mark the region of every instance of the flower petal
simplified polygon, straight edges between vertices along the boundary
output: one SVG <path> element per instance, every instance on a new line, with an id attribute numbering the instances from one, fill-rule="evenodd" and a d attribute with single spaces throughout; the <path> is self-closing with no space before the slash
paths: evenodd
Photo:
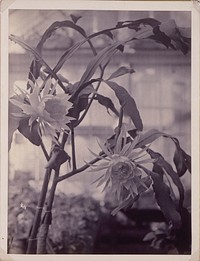
<path id="1" fill-rule="evenodd" d="M 126 155 L 127 150 L 130 148 L 131 144 L 131 142 L 130 142 L 126 144 L 125 144 L 123 148 L 122 149 L 119 154 L 122 155 Z"/>
<path id="2" fill-rule="evenodd" d="M 120 210 L 129 206 L 131 205 L 129 204 L 133 204 L 139 197 L 140 196 L 136 196 L 134 199 L 131 197 L 128 198 L 124 201 L 116 208 L 110 213 L 113 215 L 113 216 L 117 214 Z"/>
<path id="3" fill-rule="evenodd" d="M 91 150 L 88 148 L 89 152 L 94 156 L 98 158 L 103 159 L 108 161 L 108 159 L 99 155 L 95 153 Z"/>
<path id="4" fill-rule="evenodd" d="M 158 160 L 154 159 L 144 159 L 146 160 L 137 161 L 137 164 L 143 164 L 154 163 Z"/>
<path id="5" fill-rule="evenodd" d="M 112 155 L 105 145 L 103 144 L 99 144 L 101 143 L 97 140 L 98 143 L 103 152 L 109 157 L 112 157 Z"/>
<path id="6" fill-rule="evenodd" d="M 129 148 L 126 152 L 125 155 L 128 156 L 132 151 L 135 147 L 138 142 L 139 138 L 139 134 L 138 137 L 137 135 L 131 144 Z"/>
<path id="7" fill-rule="evenodd" d="M 34 109 L 35 110 L 37 111 L 37 109 L 40 103 L 39 96 L 39 91 L 38 87 L 35 87 L 33 91 L 29 96 L 29 100 L 31 105 Z"/>
<path id="8" fill-rule="evenodd" d="M 124 134 L 124 130 L 122 127 L 119 135 L 117 139 L 116 145 L 114 149 L 114 153 L 117 154 L 119 154 L 123 146 L 122 147 L 123 143 L 123 139 L 125 132 Z"/>
<path id="9" fill-rule="evenodd" d="M 24 103 L 21 107 L 21 108 L 25 114 L 30 115 L 37 115 L 37 114 L 33 107 L 29 105 L 25 104 Z"/>
<path id="10" fill-rule="evenodd" d="M 9 101 L 14 105 L 20 108 L 21 108 L 22 105 L 24 105 L 24 103 L 20 101 L 15 98 L 10 98 Z"/>
<path id="11" fill-rule="evenodd" d="M 93 184 L 97 182 L 104 177 L 104 174 L 102 175 L 92 182 L 91 184 Z"/>

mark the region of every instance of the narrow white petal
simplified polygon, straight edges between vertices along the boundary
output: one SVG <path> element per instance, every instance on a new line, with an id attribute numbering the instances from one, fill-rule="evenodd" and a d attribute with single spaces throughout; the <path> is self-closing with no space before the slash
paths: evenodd
<path id="1" fill-rule="evenodd" d="M 112 155 L 104 144 L 99 144 L 101 143 L 97 140 L 98 143 L 103 152 L 108 156 L 111 157 Z"/>
<path id="2" fill-rule="evenodd" d="M 138 142 L 139 138 L 139 134 L 138 137 L 137 135 L 131 144 L 129 149 L 127 150 L 125 155 L 129 155 L 130 151 L 131 153 L 132 151 L 135 147 Z"/>
<path id="3" fill-rule="evenodd" d="M 156 159 L 146 159 L 144 160 L 138 161 L 135 163 L 139 164 L 143 164 L 154 163 L 156 162 Z"/>
<path id="4" fill-rule="evenodd" d="M 100 159 L 105 159 L 103 160 L 110 161 L 108 159 L 99 155 L 95 153 L 91 150 L 88 148 L 89 152 L 94 156 Z"/>

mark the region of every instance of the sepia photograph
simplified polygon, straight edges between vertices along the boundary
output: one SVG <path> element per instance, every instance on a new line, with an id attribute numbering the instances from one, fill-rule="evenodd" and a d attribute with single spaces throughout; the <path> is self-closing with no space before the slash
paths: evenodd
<path id="1" fill-rule="evenodd" d="M 192 44 L 192 12 L 183 10 L 119 10 L 79 9 L 78 4 L 76 9 L 37 9 L 9 8 L 8 13 L 8 176 L 7 235 L 7 254 L 26 255 L 79 255 L 192 255 L 192 183 L 191 179 L 192 131 Z M 198 174 L 192 169 L 193 175 Z"/>

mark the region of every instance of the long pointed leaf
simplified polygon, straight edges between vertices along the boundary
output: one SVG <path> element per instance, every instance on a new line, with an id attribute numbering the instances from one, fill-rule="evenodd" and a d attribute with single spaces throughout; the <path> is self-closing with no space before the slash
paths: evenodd
<path id="1" fill-rule="evenodd" d="M 65 91 L 65 88 L 58 76 L 56 74 L 44 60 L 38 51 L 34 48 L 33 48 L 23 41 L 23 40 L 16 36 L 12 35 L 10 35 L 9 38 L 12 42 L 13 41 L 18 44 L 26 50 L 32 53 L 36 59 L 37 60 L 43 65 L 47 68 L 46 69 L 51 76 L 56 80 L 57 80 L 62 89 Z"/>
<path id="2" fill-rule="evenodd" d="M 28 139 L 31 143 L 37 146 L 41 145 L 41 141 L 42 141 L 40 136 L 38 132 L 39 130 L 39 125 L 36 121 L 32 126 L 30 129 L 29 123 L 29 119 L 27 117 L 27 119 L 25 118 L 20 121 L 18 129 L 22 135 Z"/>
<path id="3" fill-rule="evenodd" d="M 113 216 L 117 214 L 121 209 L 126 208 L 134 203 L 139 197 L 139 195 L 137 196 L 133 199 L 134 198 L 130 197 L 121 203 L 118 207 L 114 209 L 111 213 Z"/>
<path id="4" fill-rule="evenodd" d="M 180 200 L 180 207 L 182 208 L 183 203 L 184 199 L 184 188 L 177 173 L 173 170 L 172 166 L 164 159 L 162 155 L 149 149 L 148 150 L 148 151 L 150 155 L 153 159 L 157 159 L 156 164 L 165 170 L 167 173 L 172 179 L 174 183 L 177 187 L 179 192 Z"/>
<path id="5" fill-rule="evenodd" d="M 180 177 L 184 175 L 188 168 L 187 167 L 185 163 L 184 154 L 182 150 L 179 146 L 176 146 L 176 149 L 174 155 L 174 163 L 176 167 L 177 172 L 179 176 Z"/>
<path id="6" fill-rule="evenodd" d="M 144 133 L 141 133 L 140 136 L 139 140 L 136 146 L 137 148 L 142 147 L 153 142 L 154 141 L 159 138 L 166 134 L 155 129 L 152 129 Z"/>
<path id="7" fill-rule="evenodd" d="M 99 66 L 105 59 L 109 59 L 110 56 L 111 58 L 116 51 L 119 46 L 125 42 L 121 42 L 119 41 L 117 42 L 116 42 L 110 46 L 107 47 L 102 50 L 91 60 L 86 69 L 80 80 L 79 85 L 80 86 L 84 83 L 90 80 L 91 78 L 94 74 L 96 70 Z"/>
<path id="8" fill-rule="evenodd" d="M 178 139 L 172 136 L 165 133 L 159 131 L 155 129 L 153 129 L 141 134 L 140 133 L 140 138 L 138 144 L 137 142 L 136 148 L 142 147 L 147 145 L 148 144 L 152 143 L 152 142 L 161 137 L 170 138 L 174 143 L 176 147 L 175 153 L 174 156 L 174 161 L 177 171 L 177 172 L 180 177 L 185 174 L 185 173 L 187 169 L 191 172 L 191 158 L 180 146 Z"/>
<path id="9" fill-rule="evenodd" d="M 165 217 L 168 222 L 172 222 L 174 228 L 180 228 L 181 224 L 181 218 L 180 214 L 177 210 L 175 205 L 170 195 L 170 190 L 168 186 L 163 182 L 162 175 L 159 175 L 159 174 L 149 170 L 142 166 L 142 169 L 152 178 L 153 182 L 153 188 L 155 193 L 155 197 L 158 204 Z"/>
<path id="10" fill-rule="evenodd" d="M 132 68 L 128 68 L 123 66 L 119 68 L 113 73 L 111 75 L 107 80 L 109 80 L 122 76 L 126 74 L 131 74 L 135 72 L 136 71 Z"/>
<path id="11" fill-rule="evenodd" d="M 110 81 L 105 81 L 105 82 L 115 93 L 122 107 L 123 107 L 124 113 L 128 115 L 131 119 L 135 126 L 138 130 L 142 131 L 143 127 L 143 124 L 138 110 L 136 104 L 135 100 L 131 97 L 127 90 L 123 87 L 114 82 Z"/>
<path id="12" fill-rule="evenodd" d="M 98 94 L 97 93 L 96 97 L 99 103 L 107 108 L 107 112 L 109 108 L 112 112 L 114 112 L 116 116 L 119 116 L 119 113 L 115 107 L 115 106 L 111 99 L 102 95 Z"/>

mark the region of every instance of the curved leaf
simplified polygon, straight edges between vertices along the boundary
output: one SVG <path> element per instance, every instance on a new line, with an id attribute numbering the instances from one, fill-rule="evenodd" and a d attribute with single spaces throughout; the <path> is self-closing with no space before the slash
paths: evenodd
<path id="1" fill-rule="evenodd" d="M 155 19 L 151 18 L 143 18 L 145 19 L 140 19 L 133 21 L 127 20 L 129 21 L 118 22 L 117 26 L 115 27 L 119 28 L 128 27 L 129 29 L 133 29 L 137 31 L 138 30 L 141 28 L 141 25 L 151 25 L 149 26 L 153 27 L 157 26 L 161 24 L 161 22 Z"/>
<path id="2" fill-rule="evenodd" d="M 42 57 L 41 55 L 36 48 L 33 48 L 30 46 L 24 41 L 18 37 L 14 35 L 10 35 L 9 38 L 12 42 L 13 41 L 18 44 L 26 50 L 33 54 L 37 61 L 38 60 L 42 66 L 43 64 L 45 68 L 48 72 L 54 79 L 58 81 L 58 83 L 65 92 L 65 87 L 62 82 L 54 71 L 50 67 L 45 61 Z"/>
<path id="3" fill-rule="evenodd" d="M 186 152 L 182 150 L 183 155 L 185 164 L 186 165 L 189 172 L 191 173 L 191 156 L 186 153 Z"/>
<path id="4" fill-rule="evenodd" d="M 167 48 L 170 47 L 173 49 L 178 50 L 180 49 L 181 50 L 183 54 L 187 54 L 190 48 L 190 38 L 184 37 L 184 33 L 185 33 L 185 35 L 189 36 L 189 30 L 188 30 L 184 32 L 183 27 L 179 29 L 173 19 L 171 19 L 167 21 L 162 23 L 158 26 L 153 29 L 154 33 L 154 36 L 152 37 L 151 38 L 165 45 Z M 183 34 L 182 36 L 181 32 L 182 30 Z"/>
<path id="5" fill-rule="evenodd" d="M 168 21 L 164 22 L 161 23 L 159 27 L 161 32 L 165 33 L 168 37 L 173 37 L 175 35 L 177 26 L 175 20 L 173 19 L 169 19 Z"/>
<path id="6" fill-rule="evenodd" d="M 10 150 L 13 136 L 13 133 L 18 129 L 20 120 L 21 120 L 21 118 L 13 116 L 12 113 L 20 113 L 21 111 L 21 109 L 17 106 L 16 106 L 12 103 L 9 100 L 9 110 L 8 127 L 8 150 Z"/>
<path id="7" fill-rule="evenodd" d="M 143 124 L 138 110 L 134 99 L 133 99 L 125 88 L 121 86 L 114 82 L 110 81 L 105 81 L 105 82 L 115 93 L 122 107 L 123 107 L 124 113 L 128 115 L 131 119 L 135 126 L 138 130 L 142 131 L 143 127 Z"/>
<path id="8" fill-rule="evenodd" d="M 69 84 L 67 88 L 67 91 L 72 95 L 70 100 L 72 101 L 74 106 L 69 110 L 69 116 L 74 118 L 77 119 L 78 119 L 81 111 L 85 110 L 88 105 L 88 96 L 92 93 L 96 92 L 92 84 L 90 83 L 86 84 L 83 89 L 79 89 L 79 91 L 78 93 L 79 82 L 77 82 L 73 84 Z M 75 94 L 76 94 L 76 96 L 72 96 Z M 71 98 L 74 97 L 74 99 Z M 73 122 L 75 123 L 74 120 Z"/>
<path id="9" fill-rule="evenodd" d="M 80 86 L 84 83 L 90 80 L 91 78 L 94 74 L 96 70 L 101 64 L 105 59 L 108 60 L 113 56 L 118 49 L 118 47 L 123 43 L 118 41 L 116 42 L 110 46 L 107 47 L 100 51 L 89 63 L 84 73 L 81 78 L 80 83 L 79 81 L 79 86 Z"/>
<path id="10" fill-rule="evenodd" d="M 124 66 L 123 66 L 119 68 L 113 73 L 111 75 L 107 80 L 109 80 L 122 76 L 126 74 L 131 74 L 135 72 L 136 71 L 132 68 L 128 68 Z"/>
<path id="11" fill-rule="evenodd" d="M 139 140 L 136 146 L 137 148 L 142 147 L 146 145 L 151 143 L 157 139 L 165 135 L 166 137 L 166 134 L 155 129 L 152 129 L 144 133 L 141 133 L 139 139 Z"/>
<path id="12" fill-rule="evenodd" d="M 56 145 L 51 153 L 51 156 L 49 161 L 47 163 L 45 167 L 46 168 L 50 168 L 56 170 L 64 163 L 67 161 L 69 161 L 70 163 L 71 158 L 68 154 L 68 153 L 61 149 L 57 146 Z"/>
<path id="13" fill-rule="evenodd" d="M 155 193 L 155 197 L 157 202 L 167 221 L 172 223 L 174 228 L 180 228 L 181 224 L 181 218 L 180 214 L 177 210 L 175 205 L 170 195 L 170 190 L 168 186 L 163 182 L 162 176 L 154 172 L 149 170 L 142 166 L 142 169 L 149 175 L 150 175 L 153 181 L 153 189 Z"/>
<path id="14" fill-rule="evenodd" d="M 46 41 L 50 38 L 54 31 L 60 28 L 66 27 L 71 28 L 77 31 L 82 35 L 85 37 L 86 37 L 85 31 L 80 26 L 76 25 L 76 23 L 69 20 L 64 20 L 66 21 L 57 21 L 52 24 L 51 25 L 44 33 L 41 39 L 37 45 L 36 49 L 41 55 L 42 49 Z M 29 79 L 33 81 L 33 80 L 37 79 L 39 76 L 40 69 L 42 65 L 39 60 L 33 60 L 30 67 Z M 75 16 L 73 16 L 74 18 L 75 20 Z M 34 77 L 35 79 L 33 79 L 33 75 Z"/>
<path id="15" fill-rule="evenodd" d="M 60 28 L 67 27 L 67 28 L 71 28 L 77 31 L 85 37 L 86 36 L 85 32 L 82 27 L 81 27 L 77 25 L 73 22 L 69 20 L 66 20 L 62 21 L 57 21 L 52 24 L 44 33 L 36 48 L 37 48 L 37 50 L 41 51 L 42 48 L 47 39 L 51 37 L 52 33 L 56 30 Z M 74 18 L 76 17 L 74 16 L 73 16 Z M 77 20 L 78 22 L 78 19 Z"/>
<path id="16" fill-rule="evenodd" d="M 170 137 L 174 143 L 176 147 L 175 153 L 173 158 L 177 171 L 177 172 L 179 175 L 180 176 L 184 175 L 187 169 L 191 174 L 191 156 L 188 155 L 181 147 L 178 139 L 174 137 Z"/>
<path id="17" fill-rule="evenodd" d="M 149 38 L 151 38 L 156 41 L 156 42 L 161 43 L 168 48 L 171 47 L 172 49 L 176 49 L 175 48 L 171 43 L 171 41 L 170 37 L 167 36 L 164 32 L 160 31 L 160 29 L 158 25 L 157 27 L 153 28 L 153 31 L 154 35 Z"/>
<path id="18" fill-rule="evenodd" d="M 176 149 L 174 154 L 174 158 L 173 158 L 176 168 L 177 172 L 179 176 L 180 177 L 184 175 L 188 168 L 187 167 L 185 163 L 184 155 L 182 149 L 178 146 L 176 146 Z"/>
<path id="19" fill-rule="evenodd" d="M 113 30 L 117 30 L 120 28 L 129 27 L 131 23 L 131 25 L 135 24 L 136 28 L 139 29 L 140 24 L 152 24 L 152 28 L 153 27 L 153 23 L 160 24 L 160 22 L 154 19 L 149 18 L 147 19 L 143 19 L 134 21 L 130 21 L 128 24 L 124 24 L 124 22 L 119 23 L 116 27 L 110 28 L 94 33 L 87 37 L 82 41 L 77 43 L 67 50 L 65 52 L 59 60 L 55 67 L 53 68 L 54 72 L 58 72 L 67 59 L 68 59 L 84 44 L 90 40 L 100 35 L 104 34 L 108 35 L 112 40 L 113 37 L 112 32 Z M 151 33 L 149 36 L 146 31 L 143 33 L 147 33 L 146 36 L 151 37 Z M 124 43 L 130 41 L 130 39 L 126 41 L 124 41 Z M 141 37 L 139 33 L 137 37 Z M 120 44 L 118 48 L 119 50 L 120 46 Z M 132 40 L 134 39 L 133 37 Z"/>
<path id="20" fill-rule="evenodd" d="M 165 170 L 168 175 L 170 176 L 174 183 L 177 187 L 179 192 L 179 198 L 180 196 L 179 204 L 182 209 L 182 207 L 184 199 L 184 188 L 177 173 L 173 170 L 172 166 L 166 161 L 160 153 L 155 152 L 150 149 L 148 149 L 148 152 L 153 159 L 156 159 L 156 164 Z"/>
<path id="21" fill-rule="evenodd" d="M 99 94 L 97 94 L 96 97 L 99 103 L 107 108 L 108 113 L 109 112 L 108 109 L 109 109 L 115 113 L 115 115 L 119 116 L 119 113 L 115 107 L 115 106 L 110 98 L 104 96 Z"/>
<path id="22" fill-rule="evenodd" d="M 180 177 L 185 174 L 186 170 L 189 170 L 191 173 L 191 158 L 180 146 L 178 139 L 172 136 L 165 133 L 159 131 L 155 129 L 153 129 L 141 134 L 139 140 L 136 146 L 137 148 L 145 146 L 151 143 L 157 139 L 161 137 L 170 138 L 174 143 L 176 147 L 174 157 L 174 161 L 176 168 L 177 172 Z"/>
<path id="23" fill-rule="evenodd" d="M 22 135 L 28 139 L 31 143 L 37 146 L 41 145 L 41 138 L 38 133 L 39 131 L 39 124 L 37 122 L 33 123 L 32 127 L 30 129 L 29 122 L 29 118 L 25 118 L 20 121 L 18 129 Z"/>
<path id="24" fill-rule="evenodd" d="M 117 214 L 120 210 L 128 207 L 132 205 L 133 205 L 133 203 L 139 199 L 139 195 L 136 195 L 134 199 L 131 197 L 130 197 L 122 202 L 123 203 L 118 204 L 120 205 L 114 209 L 111 213 L 113 216 Z"/>
<path id="25" fill-rule="evenodd" d="M 73 22 L 76 24 L 79 19 L 83 17 L 81 16 L 76 16 L 72 14 L 70 16 Z"/>

